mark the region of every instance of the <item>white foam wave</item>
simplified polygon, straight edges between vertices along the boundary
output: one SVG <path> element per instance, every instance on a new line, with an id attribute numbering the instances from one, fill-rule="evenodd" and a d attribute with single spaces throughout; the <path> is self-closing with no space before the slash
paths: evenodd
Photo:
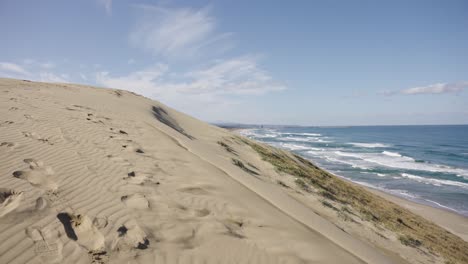
<path id="1" fill-rule="evenodd" d="M 346 157 L 351 157 L 356 158 L 363 159 L 361 154 L 353 153 L 338 151 L 333 152 L 339 156 Z"/>
<path id="2" fill-rule="evenodd" d="M 399 169 L 424 171 L 455 174 L 460 177 L 468 178 L 468 170 L 460 169 L 438 164 L 422 163 L 416 162 L 413 158 L 396 153 L 387 151 L 380 153 L 361 153 L 327 150 L 320 152 L 308 152 L 314 155 L 324 157 L 330 161 L 334 162 L 334 161 L 350 165 L 355 168 L 369 169 L 379 166 L 389 167 Z"/>
<path id="3" fill-rule="evenodd" d="M 331 162 L 340 163 L 346 164 L 351 166 L 351 167 L 360 169 L 365 170 L 369 170 L 370 168 L 370 167 L 365 165 L 361 162 L 355 160 L 355 161 L 344 160 L 342 159 L 338 159 L 335 157 L 328 156 L 328 155 L 319 154 L 316 156 L 319 156 Z M 310 151 L 307 153 L 311 153 Z"/>
<path id="4" fill-rule="evenodd" d="M 351 181 L 359 184 L 364 186 L 376 189 L 382 189 L 377 186 L 366 182 L 359 181 L 353 180 L 352 180 L 348 178 L 345 179 L 351 180 Z"/>
<path id="5" fill-rule="evenodd" d="M 435 201 L 427 199 L 423 199 L 426 201 L 434 204 L 442 208 L 446 209 L 459 213 L 459 211 L 450 207 L 443 205 Z"/>
<path id="6" fill-rule="evenodd" d="M 321 134 L 317 133 L 282 133 L 280 134 L 292 135 L 307 136 L 318 137 L 322 136 Z"/>
<path id="7" fill-rule="evenodd" d="M 351 142 L 347 144 L 349 144 L 357 147 L 370 148 L 381 148 L 390 147 L 390 145 L 381 143 L 365 143 Z"/>
<path id="8" fill-rule="evenodd" d="M 364 158 L 365 161 L 383 166 L 401 169 L 410 170 L 427 171 L 431 172 L 448 173 L 462 175 L 462 177 L 468 176 L 468 171 L 463 169 L 446 166 L 435 164 L 420 163 L 416 162 L 413 158 L 405 156 L 398 157 L 394 157 L 377 155 L 373 155 L 371 154 Z"/>
<path id="9" fill-rule="evenodd" d="M 315 137 L 299 137 L 287 136 L 285 137 L 279 137 L 278 140 L 288 141 L 305 142 L 322 143 L 330 143 L 333 141 L 325 140 L 321 139 L 323 138 Z"/>
<path id="10" fill-rule="evenodd" d="M 410 174 L 406 173 L 400 173 L 401 176 L 421 183 L 434 185 L 435 186 L 440 186 L 444 185 L 461 187 L 466 188 L 468 188 L 468 183 L 458 182 L 457 181 L 445 180 L 431 178 L 427 178 Z"/>
<path id="11" fill-rule="evenodd" d="M 396 152 L 384 151 L 383 150 L 382 154 L 393 157 L 402 157 L 402 155 Z"/>
<path id="12" fill-rule="evenodd" d="M 397 196 L 404 197 L 412 199 L 417 199 L 421 197 L 417 195 L 410 192 L 406 190 L 394 189 L 384 189 L 384 191 L 385 191 L 392 194 Z"/>
<path id="13" fill-rule="evenodd" d="M 292 150 L 308 150 L 312 149 L 312 148 L 301 145 L 286 143 L 281 143 L 280 146 Z"/>
<path id="14" fill-rule="evenodd" d="M 248 137 L 265 138 L 274 138 L 278 136 L 280 134 L 273 130 L 263 130 L 263 133 L 261 130 L 255 129 L 243 129 L 238 132 L 241 134 Z"/>

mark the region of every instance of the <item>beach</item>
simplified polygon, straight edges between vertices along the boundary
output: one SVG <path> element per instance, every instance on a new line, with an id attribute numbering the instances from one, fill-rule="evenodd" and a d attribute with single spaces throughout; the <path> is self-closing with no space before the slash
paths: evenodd
<path id="1" fill-rule="evenodd" d="M 466 241 L 468 241 L 468 218 L 453 212 L 453 211 L 436 208 L 429 206 L 421 204 L 393 195 L 375 189 L 367 188 L 372 192 L 389 200 L 413 212 L 426 218 L 453 233 L 461 238 Z"/>
<path id="2" fill-rule="evenodd" d="M 366 188 L 325 171 L 303 157 L 245 137 L 238 133 L 208 124 L 156 101 L 125 90 L 101 88 L 75 84 L 30 82 L 26 80 L 0 79 L 0 189 L 0 263 L 7 263 L 462 263 L 468 261 L 467 218 L 427 206 L 421 205 Z"/>

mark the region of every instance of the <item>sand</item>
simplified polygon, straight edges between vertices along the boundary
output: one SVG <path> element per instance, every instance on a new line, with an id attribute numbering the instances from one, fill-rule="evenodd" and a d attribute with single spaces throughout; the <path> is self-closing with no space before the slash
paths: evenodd
<path id="1" fill-rule="evenodd" d="M 286 180 L 287 189 L 277 183 L 278 174 L 270 164 L 264 161 L 250 147 L 240 145 L 231 151 L 218 142 L 237 137 L 233 132 L 207 124 L 150 99 L 125 91 L 70 84 L 51 84 L 0 78 L 0 263 L 402 263 L 425 262 L 442 263 L 443 259 L 427 256 L 421 250 L 403 246 L 395 237 L 375 243 L 366 236 L 355 235 L 368 230 L 359 225 L 341 226 L 339 221 L 321 204 L 316 204 Z M 466 218 L 451 216 L 437 223 L 466 239 Z M 411 209 L 430 219 L 434 208 L 413 206 Z M 237 159 L 246 166 L 241 167 L 232 160 Z"/>

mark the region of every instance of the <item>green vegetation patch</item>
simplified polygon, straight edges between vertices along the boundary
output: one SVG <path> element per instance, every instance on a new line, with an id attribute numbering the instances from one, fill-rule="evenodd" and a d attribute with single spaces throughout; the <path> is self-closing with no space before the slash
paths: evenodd
<path id="1" fill-rule="evenodd" d="M 305 183 L 303 179 L 299 178 L 298 178 L 293 182 L 295 182 L 297 186 L 298 186 L 303 190 L 309 192 L 311 192 L 311 190 L 308 184 Z"/>

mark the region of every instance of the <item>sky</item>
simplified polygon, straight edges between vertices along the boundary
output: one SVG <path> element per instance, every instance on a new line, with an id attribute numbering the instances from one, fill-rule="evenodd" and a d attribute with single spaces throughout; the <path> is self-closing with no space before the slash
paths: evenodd
<path id="1" fill-rule="evenodd" d="M 0 77 L 34 80 L 38 81 L 78 83 L 129 90 L 159 101 L 178 110 L 209 122 L 326 126 L 335 125 L 407 125 L 430 124 L 468 124 L 468 1 L 445 0 L 379 1 L 352 0 L 348 1 L 219 1 L 69 0 L 0 0 Z"/>

